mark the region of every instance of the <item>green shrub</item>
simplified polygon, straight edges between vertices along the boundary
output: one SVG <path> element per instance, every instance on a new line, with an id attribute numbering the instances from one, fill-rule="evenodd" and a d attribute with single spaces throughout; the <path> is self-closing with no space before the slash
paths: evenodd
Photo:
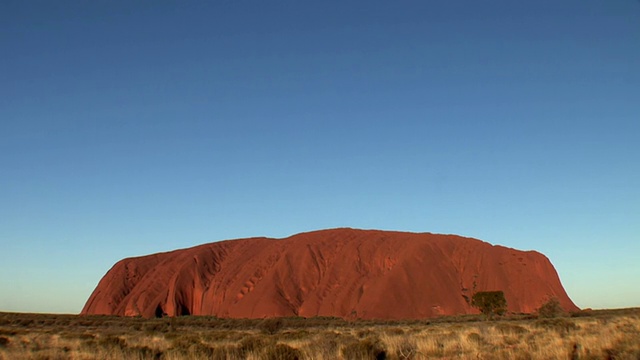
<path id="1" fill-rule="evenodd" d="M 492 318 L 493 315 L 502 315 L 506 313 L 507 307 L 507 303 L 503 291 L 485 291 L 475 293 L 472 298 L 472 306 L 477 308 L 485 315 L 489 318 Z"/>
<path id="2" fill-rule="evenodd" d="M 553 318 L 563 316 L 566 314 L 559 301 L 557 298 L 551 298 L 539 308 L 537 309 L 537 313 L 539 317 L 544 318 Z"/>

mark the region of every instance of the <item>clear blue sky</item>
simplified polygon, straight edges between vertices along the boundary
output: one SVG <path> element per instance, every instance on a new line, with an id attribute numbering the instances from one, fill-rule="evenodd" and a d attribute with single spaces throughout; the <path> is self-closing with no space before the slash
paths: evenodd
<path id="1" fill-rule="evenodd" d="M 298 232 L 335 227 L 348 227 L 460 234 L 515 248 L 539 250 L 552 260 L 571 298 L 581 307 L 602 308 L 640 306 L 640 2 L 636 0 L 344 1 L 53 1 L 3 0 L 0 5 L 0 311 L 78 313 L 104 273 L 119 259 L 232 238 L 256 236 L 285 237 Z"/>

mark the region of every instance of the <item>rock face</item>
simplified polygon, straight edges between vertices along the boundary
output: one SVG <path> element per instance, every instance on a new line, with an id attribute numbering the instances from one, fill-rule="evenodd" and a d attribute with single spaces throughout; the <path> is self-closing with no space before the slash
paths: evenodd
<path id="1" fill-rule="evenodd" d="M 238 318 L 256 318 L 282 316 L 334 316 L 346 318 L 407 319 L 425 318 L 442 315 L 478 313 L 467 302 L 475 291 L 503 290 L 508 303 L 508 311 L 530 313 L 551 297 L 557 298 L 565 310 L 573 311 L 578 309 L 567 295 L 552 264 L 544 255 L 533 251 L 524 252 L 460 236 L 350 229 L 333 229 L 299 234 L 283 239 L 254 238 L 217 242 L 180 250 L 121 260 L 103 277 L 84 307 L 81 314 L 98 314 L 152 317 L 158 316 L 203 315 Z"/>

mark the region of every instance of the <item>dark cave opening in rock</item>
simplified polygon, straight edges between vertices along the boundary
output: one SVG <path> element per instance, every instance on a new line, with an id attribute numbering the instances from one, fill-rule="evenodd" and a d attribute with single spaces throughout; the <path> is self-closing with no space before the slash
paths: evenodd
<path id="1" fill-rule="evenodd" d="M 155 317 L 158 318 L 162 318 L 165 314 L 161 305 L 159 304 L 156 308 L 155 313 Z"/>
<path id="2" fill-rule="evenodd" d="M 190 316 L 191 314 L 188 307 L 183 304 L 179 303 L 177 307 L 177 311 L 176 315 L 179 316 Z"/>

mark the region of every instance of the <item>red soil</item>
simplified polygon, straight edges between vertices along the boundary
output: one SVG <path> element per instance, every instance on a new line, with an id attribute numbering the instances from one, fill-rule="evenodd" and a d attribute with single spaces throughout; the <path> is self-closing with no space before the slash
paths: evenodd
<path id="1" fill-rule="evenodd" d="M 121 260 L 104 276 L 82 310 L 82 314 L 101 314 L 150 317 L 166 315 L 214 315 L 219 317 L 254 318 L 281 316 L 334 316 L 346 318 L 408 319 L 478 312 L 465 301 L 476 291 L 503 290 L 507 300 L 509 312 L 532 312 L 551 297 L 556 297 L 565 310 L 573 311 L 578 309 L 567 295 L 552 264 L 544 255 L 533 251 L 525 252 L 459 236 L 352 229 L 333 229 L 295 235 L 285 239 L 255 238 L 217 242 L 169 252 Z"/>

